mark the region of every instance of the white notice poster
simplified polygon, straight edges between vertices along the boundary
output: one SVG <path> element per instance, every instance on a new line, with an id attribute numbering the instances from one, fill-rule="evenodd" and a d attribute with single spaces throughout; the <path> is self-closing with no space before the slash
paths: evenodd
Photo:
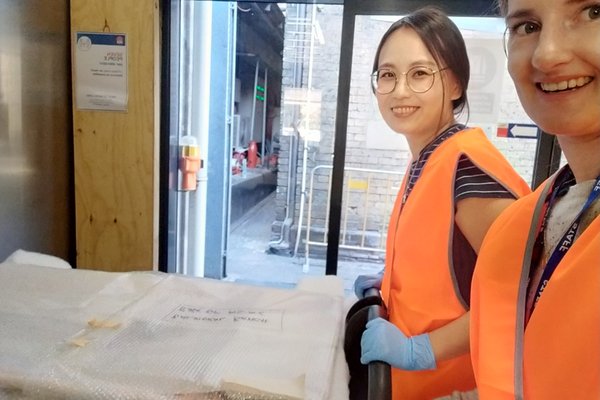
<path id="1" fill-rule="evenodd" d="M 489 123 L 496 124 L 498 120 L 503 83 L 504 72 L 506 63 L 506 57 L 504 53 L 502 37 L 486 38 L 465 37 L 465 41 L 470 63 L 470 80 L 468 89 L 469 111 L 469 120 L 474 123 L 481 124 Z"/>
<path id="2" fill-rule="evenodd" d="M 77 109 L 88 110 L 127 111 L 127 43 L 125 34 L 105 33 L 77 32 L 76 36 L 75 55 L 75 83 L 76 105 Z"/>

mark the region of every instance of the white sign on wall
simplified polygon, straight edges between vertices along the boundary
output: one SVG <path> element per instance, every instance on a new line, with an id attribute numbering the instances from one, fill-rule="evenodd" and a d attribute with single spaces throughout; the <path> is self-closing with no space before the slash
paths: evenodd
<path id="1" fill-rule="evenodd" d="M 503 90 L 503 81 L 506 59 L 503 48 L 503 43 L 501 38 L 492 38 L 486 39 L 465 37 L 465 41 L 470 62 L 470 79 L 467 93 L 469 104 L 469 120 L 480 124 L 489 123 L 497 124 L 500 108 L 501 97 Z"/>
<path id="2" fill-rule="evenodd" d="M 127 111 L 127 101 L 128 97 L 127 84 L 127 42 L 125 34 L 105 33 L 80 32 L 76 34 L 75 53 L 75 92 L 77 109 L 84 110 Z"/>

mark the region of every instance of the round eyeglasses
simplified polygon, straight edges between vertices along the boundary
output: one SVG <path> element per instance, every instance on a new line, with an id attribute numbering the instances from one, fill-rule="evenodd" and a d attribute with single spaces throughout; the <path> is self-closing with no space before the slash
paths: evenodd
<path id="1" fill-rule="evenodd" d="M 435 70 L 425 66 L 416 66 L 401 74 L 406 77 L 406 83 L 410 90 L 416 93 L 424 93 L 431 89 L 434 83 L 436 73 L 449 68 L 443 68 Z M 398 77 L 396 73 L 390 69 L 385 68 L 375 71 L 371 76 L 371 83 L 373 91 L 379 94 L 388 94 L 394 91 L 398 82 Z"/>

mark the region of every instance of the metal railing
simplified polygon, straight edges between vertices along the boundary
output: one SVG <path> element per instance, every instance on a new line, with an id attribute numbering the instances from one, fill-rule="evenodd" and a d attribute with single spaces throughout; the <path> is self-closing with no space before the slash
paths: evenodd
<path id="1" fill-rule="evenodd" d="M 384 253 L 389 218 L 404 172 L 382 170 L 363 168 L 345 167 L 344 172 L 344 190 L 342 216 L 339 248 L 353 251 L 369 253 Z M 320 165 L 312 168 L 308 190 L 308 206 L 304 247 L 305 245 L 305 272 L 309 270 L 310 246 L 317 246 L 326 247 L 329 221 L 329 205 L 331 197 L 330 186 L 331 172 L 333 167 L 329 165 Z M 327 171 L 327 199 L 324 206 L 326 211 L 324 217 L 319 218 L 321 226 L 314 227 L 316 219 L 313 215 L 315 203 L 315 177 L 322 171 Z M 299 222 L 298 235 L 302 234 L 302 227 L 303 215 L 300 215 Z M 320 230 L 319 239 L 314 239 L 315 233 Z M 322 201 L 318 206 L 323 206 Z"/>

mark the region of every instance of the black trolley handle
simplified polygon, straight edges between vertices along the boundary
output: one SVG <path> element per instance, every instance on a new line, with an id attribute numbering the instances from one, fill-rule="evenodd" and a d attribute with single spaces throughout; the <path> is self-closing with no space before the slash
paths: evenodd
<path id="1" fill-rule="evenodd" d="M 391 368 L 389 364 L 381 361 L 371 361 L 368 366 L 368 400 L 391 400 Z M 384 306 L 376 304 L 369 306 L 367 321 L 380 317 L 387 319 L 387 313 Z M 370 288 L 365 293 L 365 297 L 372 296 L 381 297 L 379 290 L 375 288 Z"/>

